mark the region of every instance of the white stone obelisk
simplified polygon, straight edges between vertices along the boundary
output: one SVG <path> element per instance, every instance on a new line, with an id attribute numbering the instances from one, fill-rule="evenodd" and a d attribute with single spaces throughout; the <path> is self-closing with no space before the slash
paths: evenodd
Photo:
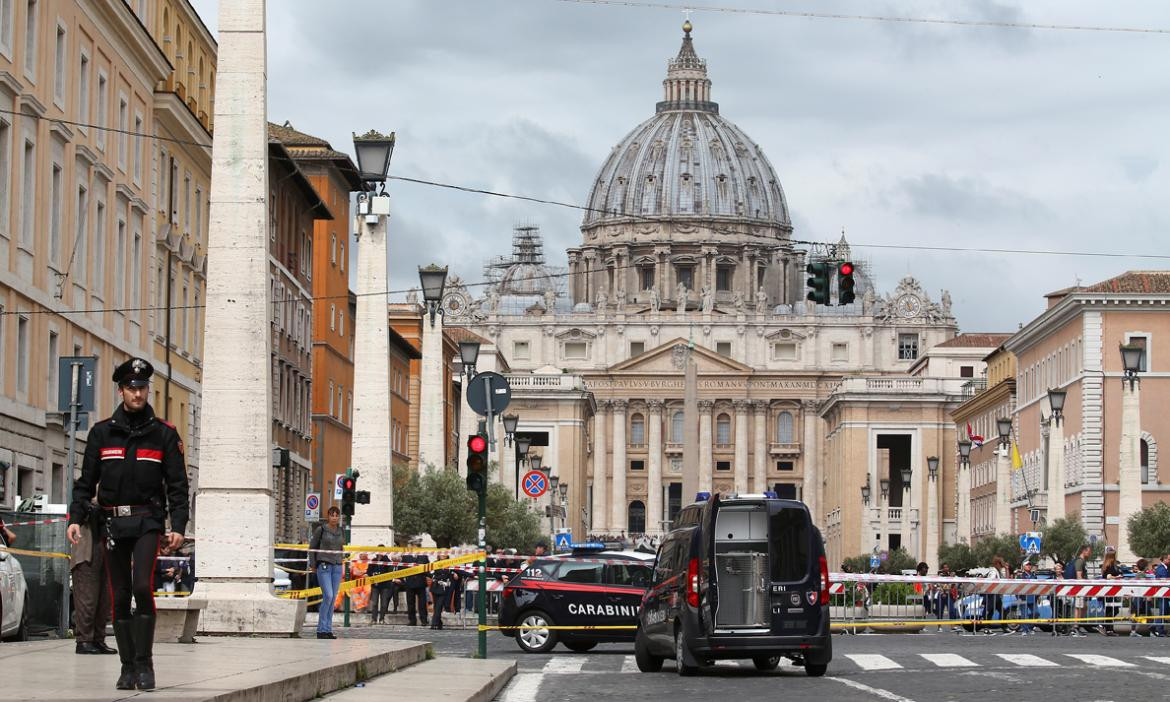
<path id="1" fill-rule="evenodd" d="M 1064 489 L 1064 446 L 1062 424 L 1063 418 L 1054 413 L 1049 423 L 1049 433 L 1047 477 L 1047 491 L 1048 499 L 1046 521 L 1049 526 L 1059 519 L 1063 519 L 1066 515 Z"/>
<path id="2" fill-rule="evenodd" d="M 271 328 L 269 316 L 268 207 L 268 144 L 266 98 L 266 32 L 264 0 L 248 2 L 221 0 L 219 7 L 219 43 L 212 164 L 202 405 L 203 431 L 199 487 L 197 492 L 196 551 L 198 580 L 193 596 L 207 601 L 198 626 L 201 632 L 219 634 L 298 635 L 304 618 L 305 601 L 276 598 L 272 593 L 273 547 Z"/>
<path id="3" fill-rule="evenodd" d="M 1012 486 L 1011 471 L 1010 444 L 1001 446 L 998 450 L 996 467 L 997 472 L 995 527 L 995 535 L 1000 536 L 1012 534 L 1011 503 Z"/>
<path id="4" fill-rule="evenodd" d="M 940 536 L 940 528 L 937 511 L 938 505 L 938 492 L 939 480 L 937 476 L 929 476 L 925 484 L 927 495 L 927 523 L 925 533 L 925 552 L 921 559 L 937 566 Z"/>
<path id="5" fill-rule="evenodd" d="M 443 316 L 436 313 L 432 322 L 424 307 L 424 317 L 422 321 L 422 352 L 419 421 L 419 461 L 420 471 L 429 468 L 441 469 L 446 466 L 445 403 L 443 361 L 444 356 L 443 339 Z"/>
<path id="6" fill-rule="evenodd" d="M 1130 545 L 1127 526 L 1129 518 L 1142 509 L 1142 490 L 1140 456 L 1140 382 L 1136 378 L 1123 380 L 1120 448 L 1119 459 L 1119 512 L 1118 537 L 1116 543 L 1118 560 L 1124 563 L 1133 562 L 1138 555 L 1133 553 Z"/>
<path id="7" fill-rule="evenodd" d="M 354 387 L 351 467 L 360 473 L 356 489 L 370 492 L 370 504 L 356 505 L 352 521 L 351 543 L 370 545 L 382 544 L 393 545 L 393 476 L 391 460 L 391 411 L 388 302 L 387 241 L 388 216 L 383 214 L 358 214 L 355 223 L 356 232 L 360 232 L 358 258 L 356 316 L 354 327 Z M 371 212 L 388 212 L 389 196 L 368 194 L 368 201 Z"/>

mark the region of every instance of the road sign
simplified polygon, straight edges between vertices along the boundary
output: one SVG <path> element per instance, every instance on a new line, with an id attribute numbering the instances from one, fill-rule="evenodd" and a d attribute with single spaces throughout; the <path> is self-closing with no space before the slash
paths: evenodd
<path id="1" fill-rule="evenodd" d="M 97 362 L 97 357 L 71 356 L 59 357 L 58 364 L 58 411 L 65 413 L 70 411 L 72 375 L 72 368 L 74 363 L 79 364 L 78 375 L 79 382 L 77 395 L 79 406 L 78 411 L 82 413 L 95 411 L 95 385 Z"/>
<path id="2" fill-rule="evenodd" d="M 872 555 L 869 560 L 869 566 L 872 570 L 880 567 L 881 561 L 877 555 Z"/>
<path id="3" fill-rule="evenodd" d="M 545 475 L 540 471 L 533 470 L 528 472 L 523 476 L 522 483 L 522 489 L 525 494 L 532 498 L 538 498 L 545 494 L 548 485 L 548 481 Z"/>
<path id="4" fill-rule="evenodd" d="M 506 378 L 500 374 L 488 371 L 476 374 L 468 383 L 467 390 L 467 401 L 472 410 L 483 417 L 488 415 L 488 397 L 490 392 L 492 414 L 499 414 L 509 405 L 511 397 L 511 387 Z"/>
<path id="5" fill-rule="evenodd" d="M 316 521 L 320 520 L 320 493 L 312 492 L 307 494 L 305 501 L 305 519 L 308 521 Z"/>
<path id="6" fill-rule="evenodd" d="M 345 473 L 336 474 L 334 485 L 334 500 L 341 500 L 343 491 L 343 481 L 346 476 Z"/>
<path id="7" fill-rule="evenodd" d="M 1019 542 L 1021 550 L 1031 555 L 1039 554 L 1042 543 L 1042 532 L 1027 532 L 1019 536 Z"/>
<path id="8" fill-rule="evenodd" d="M 569 532 L 561 532 L 554 535 L 554 551 L 565 551 L 570 550 L 572 541 L 572 534 Z"/>

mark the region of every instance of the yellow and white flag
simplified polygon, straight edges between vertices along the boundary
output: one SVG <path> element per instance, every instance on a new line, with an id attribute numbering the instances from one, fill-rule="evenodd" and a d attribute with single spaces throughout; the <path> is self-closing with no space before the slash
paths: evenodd
<path id="1" fill-rule="evenodd" d="M 1023 462 L 1016 443 L 1012 441 L 1011 450 L 1011 463 L 1013 471 L 1023 468 Z"/>

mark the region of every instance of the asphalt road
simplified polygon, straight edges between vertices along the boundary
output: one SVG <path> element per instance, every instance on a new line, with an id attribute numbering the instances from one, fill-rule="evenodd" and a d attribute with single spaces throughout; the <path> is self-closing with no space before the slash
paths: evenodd
<path id="1" fill-rule="evenodd" d="M 689 679 L 677 676 L 672 661 L 667 660 L 661 673 L 641 674 L 634 663 L 632 644 L 604 644 L 583 655 L 559 647 L 549 654 L 524 654 L 511 639 L 489 632 L 489 657 L 508 657 L 518 661 L 518 675 L 498 698 L 498 702 L 596 701 L 600 699 L 635 699 L 706 702 L 733 694 L 744 699 L 774 700 L 777 696 L 840 702 L 887 700 L 893 702 L 1031 700 L 1074 699 L 1083 702 L 1113 700 L 1170 700 L 1170 639 L 1115 637 L 988 636 L 950 633 L 834 635 L 834 659 L 825 678 L 807 678 L 802 669 L 784 663 L 773 673 L 758 673 L 749 662 L 722 662 Z M 438 656 L 467 656 L 475 652 L 476 636 L 472 629 L 435 631 L 398 625 L 335 630 L 341 636 L 424 639 L 433 642 Z"/>

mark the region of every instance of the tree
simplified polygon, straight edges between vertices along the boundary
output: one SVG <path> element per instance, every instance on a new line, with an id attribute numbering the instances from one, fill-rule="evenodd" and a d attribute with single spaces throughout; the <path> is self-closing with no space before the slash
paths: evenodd
<path id="1" fill-rule="evenodd" d="M 487 511 L 487 540 L 493 548 L 516 548 L 521 554 L 530 553 L 536 543 L 544 539 L 539 516 L 529 508 L 527 501 L 518 501 L 506 487 L 499 483 L 493 483 L 488 486 L 486 501 Z"/>
<path id="2" fill-rule="evenodd" d="M 912 570 L 916 569 L 917 561 L 903 548 L 899 548 L 889 552 L 886 559 L 882 561 L 876 572 L 880 574 L 900 574 L 904 570 Z M 842 563 L 843 568 L 848 568 L 850 572 L 865 573 L 870 572 L 870 554 L 862 554 L 857 556 L 844 559 Z"/>
<path id="3" fill-rule="evenodd" d="M 999 556 L 1004 559 L 1013 572 L 1019 568 L 1022 562 L 1024 554 L 1020 547 L 1018 537 L 1010 534 L 1000 534 L 983 538 L 977 541 L 972 548 L 972 553 L 978 567 L 990 567 L 995 556 Z"/>
<path id="4" fill-rule="evenodd" d="M 420 482 L 428 532 L 439 548 L 445 548 L 475 542 L 478 528 L 476 496 L 467 490 L 465 478 L 454 468 L 428 470 L 421 475 Z"/>
<path id="5" fill-rule="evenodd" d="M 1131 548 L 1136 554 L 1149 558 L 1159 558 L 1170 551 L 1170 506 L 1163 502 L 1159 502 L 1134 514 L 1128 519 L 1127 528 Z"/>
<path id="6" fill-rule="evenodd" d="M 1089 537 L 1079 519 L 1070 517 L 1057 520 L 1044 528 L 1041 551 L 1044 556 L 1052 558 L 1058 563 L 1062 565 L 1068 562 L 1076 556 L 1078 550 L 1081 546 L 1089 544 Z"/>
<path id="7" fill-rule="evenodd" d="M 954 544 L 944 544 L 940 546 L 938 554 L 938 565 L 940 569 L 943 564 L 948 565 L 953 573 L 961 573 L 978 566 L 979 562 L 976 557 L 972 548 L 967 543 L 956 543 Z"/>

